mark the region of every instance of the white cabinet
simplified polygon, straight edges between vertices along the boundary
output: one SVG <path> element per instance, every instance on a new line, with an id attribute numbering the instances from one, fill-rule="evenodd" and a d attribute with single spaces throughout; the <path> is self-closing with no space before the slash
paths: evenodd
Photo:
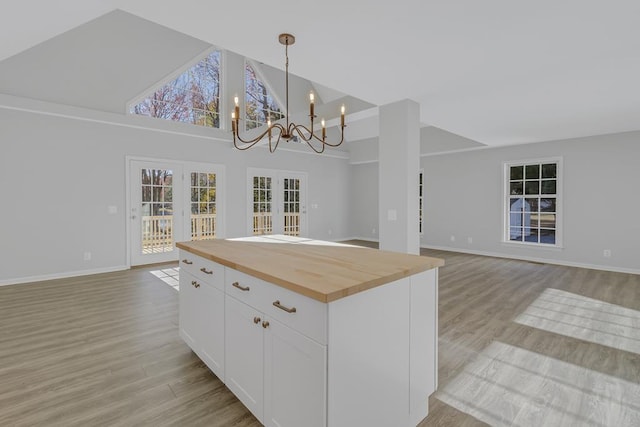
<path id="1" fill-rule="evenodd" d="M 263 358 L 264 354 L 262 316 L 260 312 L 245 304 L 238 301 L 232 297 L 226 295 L 226 339 L 225 343 L 226 351 L 226 375 L 225 382 L 227 386 L 239 399 L 258 419 L 262 420 L 264 407 L 263 390 L 264 379 L 263 374 Z"/>
<path id="2" fill-rule="evenodd" d="M 296 427 L 303 425 L 311 427 L 326 426 L 326 347 L 297 332 L 275 319 L 227 294 L 226 299 L 226 385 L 258 419 L 267 426 Z M 259 282 L 253 282 L 252 287 L 258 286 Z"/>
<path id="3" fill-rule="evenodd" d="M 326 347 L 314 341 L 273 319 L 268 319 L 269 325 L 264 334 L 264 385 L 265 395 L 264 418 L 263 422 L 266 426 L 295 427 L 299 426 L 314 427 L 326 426 Z"/>
<path id="4" fill-rule="evenodd" d="M 225 334 L 224 321 L 225 306 L 223 289 L 224 279 L 224 267 L 220 266 L 214 269 L 211 262 L 205 262 L 201 258 L 190 255 L 183 260 L 180 275 L 180 292 L 179 331 L 180 335 L 207 366 L 223 381 L 225 372 L 224 353 L 224 338 Z M 215 279 L 212 274 L 201 271 L 203 267 L 206 272 L 215 271 Z M 184 260 L 193 263 L 188 265 Z"/>

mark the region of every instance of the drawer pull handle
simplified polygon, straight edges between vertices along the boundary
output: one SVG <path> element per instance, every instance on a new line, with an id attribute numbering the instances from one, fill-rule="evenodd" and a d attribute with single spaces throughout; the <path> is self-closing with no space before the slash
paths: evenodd
<path id="1" fill-rule="evenodd" d="M 262 323 L 262 327 L 265 329 L 269 327 L 269 322 L 267 321 L 263 321 Z"/>
<path id="2" fill-rule="evenodd" d="M 260 323 L 261 319 L 258 317 L 254 317 L 253 322 L 255 323 L 253 324 L 257 324 Z"/>
<path id="3" fill-rule="evenodd" d="M 242 291 L 250 291 L 250 287 L 249 286 L 245 287 L 241 286 L 238 282 L 234 282 L 233 281 L 232 286 L 241 290 Z"/>
<path id="4" fill-rule="evenodd" d="M 192 281 L 191 283 L 195 288 L 199 288 L 200 286 L 200 284 L 195 281 Z"/>
<path id="5" fill-rule="evenodd" d="M 213 274 L 213 271 L 212 270 L 208 270 L 204 267 L 203 267 L 199 270 L 206 274 L 210 274 L 209 275 Z"/>
<path id="6" fill-rule="evenodd" d="M 296 313 L 296 311 L 297 311 L 295 307 L 288 308 L 288 307 L 281 305 L 280 301 L 278 300 L 277 300 L 272 304 L 276 307 L 288 313 Z"/>
<path id="7" fill-rule="evenodd" d="M 182 262 L 188 265 L 194 264 L 192 263 L 194 262 L 187 260 L 189 259 L 183 259 Z"/>

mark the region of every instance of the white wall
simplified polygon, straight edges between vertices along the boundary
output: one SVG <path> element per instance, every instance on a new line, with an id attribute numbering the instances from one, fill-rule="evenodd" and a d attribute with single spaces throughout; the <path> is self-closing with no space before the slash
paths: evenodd
<path id="1" fill-rule="evenodd" d="M 637 218 L 640 211 L 640 199 L 637 194 L 640 153 L 640 131 L 618 134 L 480 150 L 422 157 L 421 166 L 424 170 L 425 194 L 425 222 L 421 246 L 446 249 L 594 267 L 622 271 L 640 272 L 640 222 Z M 556 157 L 563 157 L 564 248 L 560 250 L 521 247 L 502 243 L 503 205 L 503 161 Z M 351 225 L 354 235 L 365 238 L 371 238 L 364 225 L 377 220 L 375 215 L 377 199 L 362 191 L 353 197 Z M 374 184 L 377 180 L 377 163 L 353 165 L 353 182 Z M 612 250 L 611 258 L 603 258 L 603 249 Z M 472 237 L 472 244 L 468 244 L 468 237 Z M 456 239 L 454 243 L 450 239 L 452 234 Z"/>
<path id="2" fill-rule="evenodd" d="M 308 172 L 308 200 L 319 207 L 308 210 L 309 236 L 322 239 L 340 239 L 348 237 L 349 166 L 346 158 L 291 152 L 280 148 L 274 155 L 259 147 L 242 153 L 233 149 L 230 142 L 204 137 L 208 130 L 177 123 L 165 122 L 158 128 L 175 131 L 171 134 L 138 127 L 152 119 L 121 116 L 73 109 L 73 114 L 80 112 L 84 120 L 23 111 L 26 104 L 67 114 L 70 108 L 20 100 L 20 110 L 0 106 L 0 192 L 2 199 L 0 218 L 0 284 L 21 281 L 27 278 L 43 278 L 122 268 L 127 265 L 125 230 L 125 156 L 133 156 L 224 164 L 226 168 L 226 236 L 246 235 L 246 168 L 254 167 Z M 109 205 L 117 206 L 118 214 L 110 215 L 106 210 Z M 91 261 L 82 261 L 85 250 L 93 253 Z M 211 135 L 222 135 L 220 130 Z"/>

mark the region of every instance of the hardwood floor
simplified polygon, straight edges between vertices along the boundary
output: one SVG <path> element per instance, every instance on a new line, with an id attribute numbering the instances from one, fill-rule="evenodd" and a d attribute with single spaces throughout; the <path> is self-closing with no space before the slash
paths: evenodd
<path id="1" fill-rule="evenodd" d="M 579 425 L 640 426 L 640 276 L 498 259 L 438 251 L 426 251 L 422 254 L 444 258 L 447 264 L 440 270 L 439 353 L 439 389 L 430 400 L 430 415 L 420 426 L 473 426 L 477 425 L 560 426 Z M 0 426 L 112 426 L 156 425 L 259 426 L 258 422 L 177 336 L 178 293 L 151 273 L 152 268 L 28 284 L 0 287 Z"/>

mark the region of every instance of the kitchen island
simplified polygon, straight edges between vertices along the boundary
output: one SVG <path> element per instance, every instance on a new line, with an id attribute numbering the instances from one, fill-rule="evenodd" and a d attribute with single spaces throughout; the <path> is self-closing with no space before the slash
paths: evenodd
<path id="1" fill-rule="evenodd" d="M 439 259 L 286 236 L 264 236 L 233 240 L 215 240 L 180 243 L 180 335 L 191 348 L 261 422 L 268 426 L 416 426 L 428 413 L 428 398 L 437 387 L 437 332 L 438 268 L 445 263 Z"/>

